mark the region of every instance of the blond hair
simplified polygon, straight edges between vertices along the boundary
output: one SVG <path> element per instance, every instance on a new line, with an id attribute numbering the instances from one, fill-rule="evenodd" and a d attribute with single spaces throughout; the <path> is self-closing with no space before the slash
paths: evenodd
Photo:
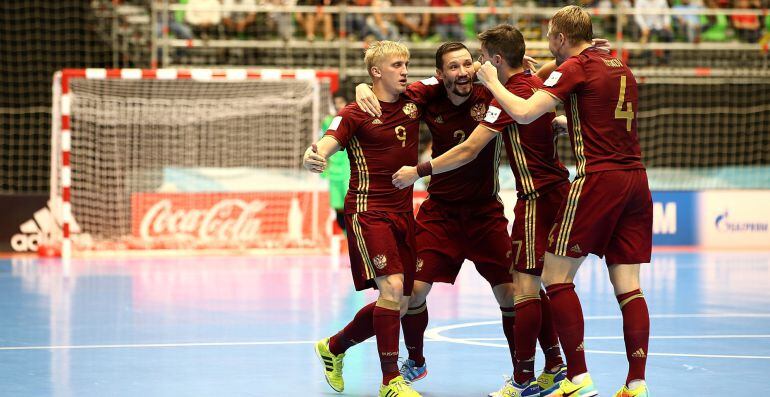
<path id="1" fill-rule="evenodd" d="M 591 16 L 584 10 L 578 6 L 570 5 L 562 8 L 556 12 L 550 21 L 550 31 L 551 35 L 562 33 L 573 45 L 582 42 L 591 42 L 593 38 Z"/>
<path id="2" fill-rule="evenodd" d="M 370 44 L 369 48 L 365 52 L 364 60 L 367 70 L 370 75 L 372 74 L 371 69 L 375 66 L 379 66 L 384 61 L 393 56 L 400 56 L 404 57 L 408 60 L 410 56 L 408 48 L 402 43 L 391 41 L 377 41 Z"/>

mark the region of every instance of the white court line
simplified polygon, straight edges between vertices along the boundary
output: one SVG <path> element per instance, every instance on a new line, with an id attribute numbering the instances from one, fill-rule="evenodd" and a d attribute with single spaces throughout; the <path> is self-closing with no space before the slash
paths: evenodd
<path id="1" fill-rule="evenodd" d="M 276 345 L 311 344 L 317 343 L 317 341 L 258 341 L 254 342 L 202 342 L 180 343 L 135 344 L 115 344 L 93 345 L 74 345 L 52 346 L 24 346 L 0 347 L 0 351 L 25 350 L 56 350 L 79 349 L 112 349 L 135 348 L 167 348 L 190 347 L 220 347 L 243 346 Z"/>
<path id="2" fill-rule="evenodd" d="M 274 341 L 230 342 L 201 342 L 177 343 L 131 344 L 74 345 L 44 346 L 16 346 L 0 347 L 0 351 L 39 350 L 114 349 L 137 348 L 169 348 L 192 347 L 232 347 L 247 346 L 315 344 L 318 340 L 309 340 L 305 341 Z M 770 338 L 770 334 L 766 335 L 698 335 L 676 336 L 651 336 L 650 339 L 737 339 Z M 425 342 L 446 342 L 455 343 L 459 341 L 474 342 L 501 342 L 507 340 L 503 338 L 467 338 L 457 339 L 444 337 L 425 339 Z M 623 339 L 623 336 L 595 336 L 584 338 L 588 340 L 606 340 Z M 495 347 L 506 347 L 508 345 L 485 343 L 480 345 Z M 373 339 L 363 343 L 376 343 Z"/>
<path id="3" fill-rule="evenodd" d="M 76 345 L 44 346 L 0 346 L 0 351 L 58 350 L 95 349 L 161 348 L 208 347 L 224 347 L 316 344 L 316 340 L 310 341 L 268 341 L 234 342 L 202 342 L 180 343 L 126 344 Z M 508 345 L 491 343 L 487 341 L 503 341 L 503 338 L 453 338 L 440 335 L 445 331 L 455 329 L 487 325 L 500 325 L 500 320 L 463 323 L 432 328 L 425 331 L 425 342 L 444 342 L 500 348 Z M 667 314 L 651 315 L 650 318 L 770 318 L 770 313 L 714 313 L 710 314 Z M 659 336 L 651 335 L 650 339 L 737 339 L 770 338 L 769 334 L 745 335 L 733 334 L 735 335 L 681 335 Z M 770 359 L 770 356 L 730 355 L 702 354 L 667 353 L 657 353 L 653 352 L 648 355 L 657 356 L 719 358 L 756 359 Z M 623 316 L 586 316 L 585 320 L 621 319 Z M 603 340 L 622 339 L 622 336 L 596 336 L 584 338 L 588 340 Z M 585 350 L 589 353 L 625 355 L 625 352 L 613 351 Z M 374 341 L 368 341 L 365 343 L 374 343 Z"/>

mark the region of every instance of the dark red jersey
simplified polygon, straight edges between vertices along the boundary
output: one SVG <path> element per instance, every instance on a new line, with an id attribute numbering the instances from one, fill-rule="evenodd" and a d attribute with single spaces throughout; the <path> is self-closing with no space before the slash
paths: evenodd
<path id="1" fill-rule="evenodd" d="M 407 90 L 407 95 L 416 102 L 425 106 L 423 119 L 432 134 L 432 157 L 436 158 L 467 139 L 486 114 L 488 104 L 492 97 L 488 90 L 480 85 L 474 85 L 471 93 L 467 100 L 459 105 L 454 105 L 449 99 L 442 81 L 434 77 L 411 84 Z M 498 168 L 502 142 L 499 138 L 489 143 L 473 161 L 457 169 L 432 176 L 428 189 L 431 198 L 446 202 L 472 202 L 495 197 L 499 190 Z"/>
<path id="2" fill-rule="evenodd" d="M 502 109 L 497 100 L 493 100 L 490 104 L 488 112 L 481 124 L 490 129 L 499 132 L 503 135 L 510 165 L 515 177 L 518 197 L 535 198 L 560 184 L 568 182 L 568 172 L 559 160 L 556 148 L 556 139 L 551 123 L 555 116 L 554 112 L 548 112 L 529 124 L 518 124 Z M 512 93 L 525 99 L 529 98 L 538 90 L 542 88 L 542 81 L 536 76 L 527 71 L 511 76 L 504 86 Z"/>
<path id="3" fill-rule="evenodd" d="M 544 83 L 544 90 L 563 102 L 568 120 L 568 130 L 577 161 L 577 175 L 581 176 L 592 172 L 621 169 L 639 169 L 644 167 L 641 161 L 641 154 L 637 130 L 637 118 L 638 106 L 637 83 L 630 69 L 619 60 L 595 48 L 587 48 L 581 54 L 569 58 L 554 71 Z"/>
<path id="4" fill-rule="evenodd" d="M 378 118 L 370 116 L 364 112 L 354 103 L 347 105 L 333 120 L 326 133 L 336 139 L 347 151 L 351 167 L 351 176 L 349 188 L 345 201 L 345 213 L 355 213 L 373 210 L 392 212 L 412 212 L 412 188 L 398 189 L 392 185 L 392 175 L 403 166 L 416 166 L 418 153 L 420 109 L 416 104 L 402 95 L 395 103 L 380 102 L 383 114 Z"/>

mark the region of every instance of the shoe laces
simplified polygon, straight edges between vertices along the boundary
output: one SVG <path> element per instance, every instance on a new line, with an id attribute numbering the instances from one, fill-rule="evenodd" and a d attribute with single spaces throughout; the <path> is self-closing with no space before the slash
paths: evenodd
<path id="1" fill-rule="evenodd" d="M 406 391 L 410 389 L 411 389 L 412 382 L 409 381 L 405 379 L 396 382 L 392 384 L 392 386 L 395 390 L 400 392 L 402 391 Z"/>
<path id="2" fill-rule="evenodd" d="M 341 355 L 334 356 L 332 359 L 334 364 L 333 367 L 333 371 L 337 374 L 341 374 L 344 364 L 343 360 L 344 356 L 343 354 L 339 354 Z"/>

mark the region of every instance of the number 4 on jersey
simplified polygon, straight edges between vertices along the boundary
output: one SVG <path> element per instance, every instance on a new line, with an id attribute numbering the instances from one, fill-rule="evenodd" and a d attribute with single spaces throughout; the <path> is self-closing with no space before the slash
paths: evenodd
<path id="1" fill-rule="evenodd" d="M 623 110 L 623 104 L 625 97 L 626 86 L 627 76 L 623 75 L 625 76 L 621 76 L 620 87 L 620 91 L 618 100 L 617 105 L 615 109 L 615 119 L 626 119 L 626 128 L 629 133 L 631 130 L 632 121 L 634 118 L 633 106 L 631 102 L 626 102 L 627 110 Z"/>

